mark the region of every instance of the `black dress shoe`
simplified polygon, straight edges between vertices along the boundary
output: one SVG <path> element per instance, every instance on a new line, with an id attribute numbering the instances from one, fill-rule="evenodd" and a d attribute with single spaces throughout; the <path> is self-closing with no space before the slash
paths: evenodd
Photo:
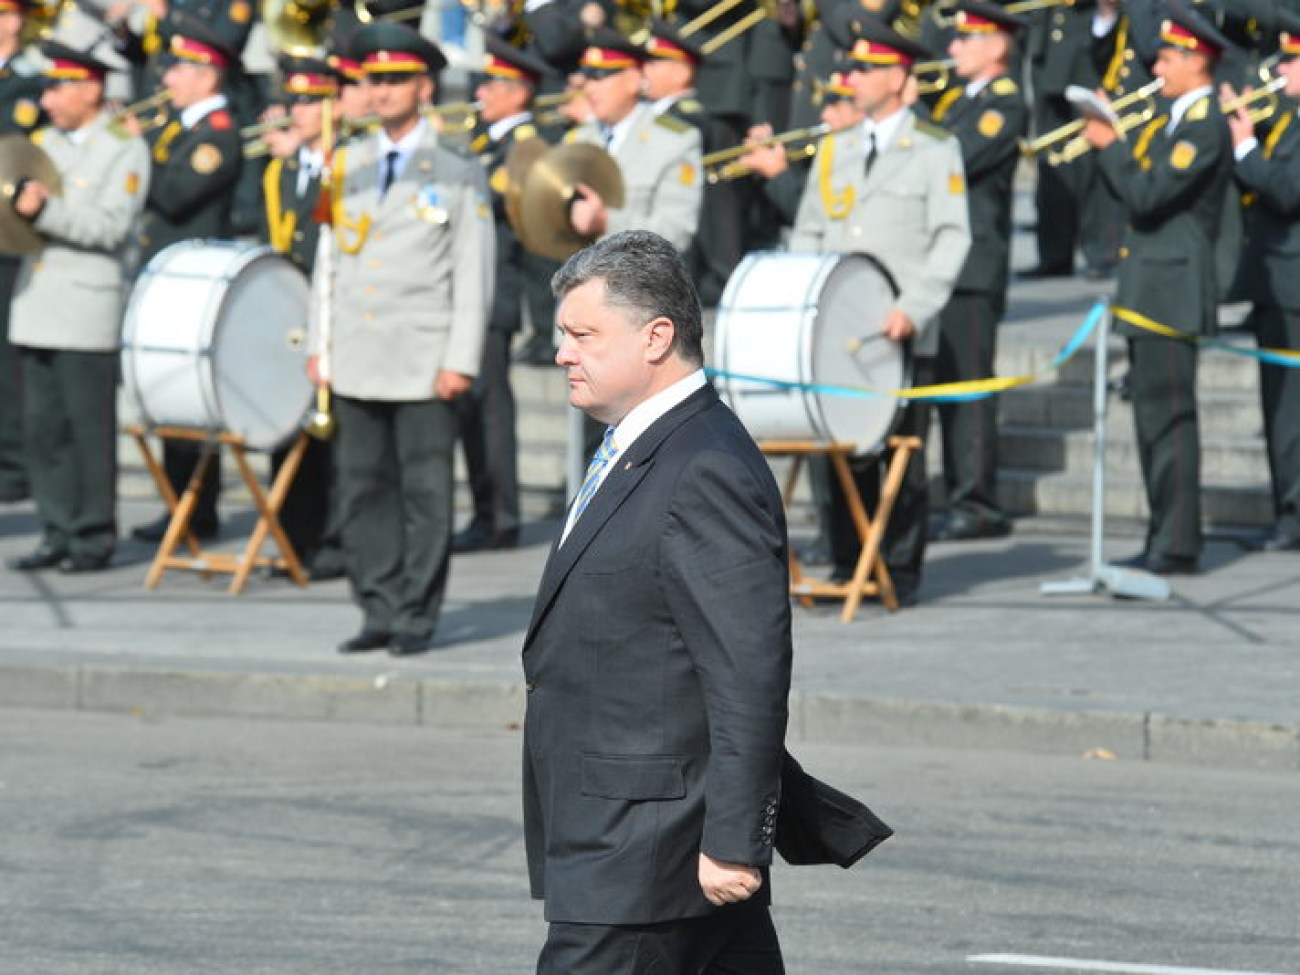
<path id="1" fill-rule="evenodd" d="M 472 522 L 466 529 L 453 535 L 451 542 L 451 552 L 461 554 L 484 550 L 513 549 L 519 547 L 519 528 L 507 529 L 496 533 L 488 526 L 481 522 Z"/>
<path id="2" fill-rule="evenodd" d="M 1012 532 L 1012 522 L 1003 515 L 986 516 L 958 509 L 951 512 L 931 530 L 930 539 L 934 541 L 950 541 L 1005 537 Z"/>
<path id="3" fill-rule="evenodd" d="M 831 564 L 832 558 L 829 544 L 826 539 L 818 537 L 798 549 L 798 555 L 801 562 L 807 566 L 824 566 Z"/>
<path id="4" fill-rule="evenodd" d="M 539 336 L 534 336 L 525 342 L 514 355 L 512 361 L 517 364 L 536 366 L 554 366 L 556 350 L 550 339 Z"/>
<path id="5" fill-rule="evenodd" d="M 393 656 L 406 656 L 424 653 L 430 648 L 431 636 L 408 633 L 399 633 L 394 636 L 388 648 L 389 654 Z"/>
<path id="6" fill-rule="evenodd" d="M 1195 557 L 1164 555 L 1141 552 L 1127 558 L 1109 563 L 1116 567 L 1140 570 L 1160 575 L 1191 575 L 1199 573 L 1198 561 Z"/>
<path id="7" fill-rule="evenodd" d="M 170 516 L 165 515 L 154 521 L 137 527 L 132 530 L 132 537 L 139 541 L 150 543 L 156 543 L 161 542 L 170 523 Z M 207 541 L 215 539 L 219 533 L 219 523 L 214 521 L 191 521 L 189 528 L 199 540 Z"/>
<path id="8" fill-rule="evenodd" d="M 1036 280 L 1060 277 L 1073 277 L 1073 266 L 1066 264 L 1057 264 L 1047 265 L 1041 264 L 1035 267 L 1019 272 L 1016 277 L 1023 280 Z"/>
<path id="9" fill-rule="evenodd" d="M 1256 546 L 1257 551 L 1273 553 L 1291 551 L 1300 551 L 1300 534 L 1294 534 L 1288 531 L 1279 529 L 1259 540 Z"/>
<path id="10" fill-rule="evenodd" d="M 384 649 L 391 643 L 391 636 L 388 632 L 364 629 L 359 633 L 338 645 L 338 652 L 344 654 L 360 653 Z"/>
<path id="11" fill-rule="evenodd" d="M 1085 269 L 1084 274 L 1085 279 L 1091 281 L 1102 281 L 1111 279 L 1115 275 L 1116 265 L 1109 263 L 1090 265 Z"/>
<path id="12" fill-rule="evenodd" d="M 91 573 L 108 569 L 111 561 L 111 553 L 99 555 L 94 555 L 83 553 L 75 553 L 67 556 L 60 561 L 57 568 L 60 573 L 68 574 Z"/>
<path id="13" fill-rule="evenodd" d="M 317 550 L 311 562 L 308 574 L 311 581 L 326 581 L 346 577 L 346 561 L 340 548 L 333 542 Z"/>
<path id="14" fill-rule="evenodd" d="M 35 550 L 27 555 L 7 560 L 6 564 L 11 570 L 20 571 L 30 571 L 46 569 L 57 567 L 68 555 L 67 551 L 42 542 Z"/>
<path id="15" fill-rule="evenodd" d="M 25 485 L 18 484 L 14 485 L 6 485 L 0 488 L 0 503 L 14 503 L 26 500 L 30 497 L 30 493 L 29 488 Z"/>

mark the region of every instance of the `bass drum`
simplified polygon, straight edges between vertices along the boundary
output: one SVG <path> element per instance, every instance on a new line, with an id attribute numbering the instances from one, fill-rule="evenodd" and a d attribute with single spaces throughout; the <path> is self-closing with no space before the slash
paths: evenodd
<path id="1" fill-rule="evenodd" d="M 225 241 L 184 241 L 168 247 L 154 257 L 140 275 L 130 297 L 124 320 L 122 359 L 124 384 L 147 425 L 239 434 L 252 449 L 271 451 L 295 433 L 312 401 L 313 389 L 306 373 L 309 282 L 299 269 L 267 246 Z"/>
<path id="2" fill-rule="evenodd" d="M 884 337 L 882 326 L 897 294 L 891 279 L 874 259 L 860 254 L 759 253 L 748 254 L 730 277 L 718 310 L 714 343 L 715 383 L 721 395 L 756 440 L 792 440 L 851 443 L 858 455 L 880 453 L 894 428 L 904 402 L 891 393 L 908 385 L 909 365 L 905 347 Z M 872 396 L 840 395 L 817 387 L 870 388 Z"/>

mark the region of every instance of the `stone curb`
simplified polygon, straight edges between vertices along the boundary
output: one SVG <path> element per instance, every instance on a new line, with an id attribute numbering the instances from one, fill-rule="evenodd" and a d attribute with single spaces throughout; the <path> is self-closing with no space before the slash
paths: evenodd
<path id="1" fill-rule="evenodd" d="M 517 729 L 523 717 L 525 694 L 522 682 L 389 678 L 364 679 L 336 676 L 195 671 L 145 667 L 0 665 L 0 706 L 192 717 L 239 717 L 427 726 L 445 729 Z M 791 693 L 790 739 L 794 742 L 857 742 L 878 746 L 1007 750 L 1036 754 L 1184 764 L 1231 770 L 1300 772 L 1300 727 L 1228 720 L 1194 720 L 1152 713 L 1113 713 L 1022 708 L 997 705 L 913 702 L 795 692 Z"/>

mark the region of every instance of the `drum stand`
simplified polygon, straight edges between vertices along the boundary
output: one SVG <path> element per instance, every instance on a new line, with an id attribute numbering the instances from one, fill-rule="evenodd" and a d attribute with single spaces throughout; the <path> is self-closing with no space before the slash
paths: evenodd
<path id="1" fill-rule="evenodd" d="M 904 436 L 889 437 L 888 446 L 892 453 L 874 517 L 868 515 L 849 466 L 849 459 L 857 449 L 852 444 L 793 441 L 764 441 L 758 446 L 767 457 L 786 456 L 793 458 L 782 489 L 783 501 L 788 510 L 805 458 L 818 455 L 827 457 L 842 489 L 861 544 L 861 550 L 851 581 L 840 583 L 810 579 L 806 575 L 792 545 L 789 550 L 791 593 L 804 608 L 812 608 L 815 596 L 843 599 L 841 623 L 851 622 L 863 598 L 877 595 L 888 611 L 897 611 L 898 603 L 893 584 L 881 552 L 884 535 L 911 456 L 923 446 L 919 438 Z"/>
<path id="2" fill-rule="evenodd" d="M 167 569 L 197 570 L 207 579 L 214 573 L 232 574 L 229 594 L 236 595 L 242 591 L 254 566 L 285 569 L 294 581 L 303 586 L 307 585 L 307 577 L 297 556 L 279 521 L 279 514 L 306 450 L 308 434 L 301 431 L 280 468 L 268 493 L 263 490 L 247 459 L 248 447 L 244 438 L 227 432 L 216 433 L 182 428 L 163 427 L 147 430 L 141 426 L 130 426 L 123 431 L 136 440 L 148 469 L 170 513 L 170 521 L 145 581 L 146 588 L 154 589 Z M 203 551 L 189 525 L 198 501 L 200 488 L 211 466 L 212 456 L 223 447 L 229 448 L 260 516 L 241 555 Z M 147 432 L 166 440 L 180 440 L 201 445 L 200 457 L 182 495 L 178 498 L 146 439 Z M 263 557 L 259 553 L 269 534 L 281 553 L 281 557 Z M 183 538 L 189 553 L 189 558 L 172 554 Z"/>

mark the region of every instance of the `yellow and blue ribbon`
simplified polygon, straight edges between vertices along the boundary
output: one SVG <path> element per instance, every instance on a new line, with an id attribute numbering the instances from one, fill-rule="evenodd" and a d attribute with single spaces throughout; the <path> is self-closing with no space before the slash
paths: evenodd
<path id="1" fill-rule="evenodd" d="M 978 400 L 1038 381 L 1047 372 L 1058 369 L 1073 357 L 1105 319 L 1106 303 L 1098 300 L 1093 306 L 1085 320 L 1058 353 L 1044 374 L 998 377 L 893 390 L 882 390 L 863 387 L 810 383 L 744 374 L 711 368 L 705 371 L 711 377 L 768 385 L 777 388 L 806 390 L 820 394 L 858 398 L 883 397 L 934 402 L 966 402 Z"/>
<path id="2" fill-rule="evenodd" d="M 1250 348 L 1235 345 L 1212 338 L 1190 334 L 1163 324 L 1131 309 L 1116 306 L 1112 311 L 1114 318 L 1147 332 L 1169 338 L 1194 343 L 1201 347 L 1261 361 L 1272 365 L 1290 368 L 1300 367 L 1300 351 L 1268 347 Z"/>

